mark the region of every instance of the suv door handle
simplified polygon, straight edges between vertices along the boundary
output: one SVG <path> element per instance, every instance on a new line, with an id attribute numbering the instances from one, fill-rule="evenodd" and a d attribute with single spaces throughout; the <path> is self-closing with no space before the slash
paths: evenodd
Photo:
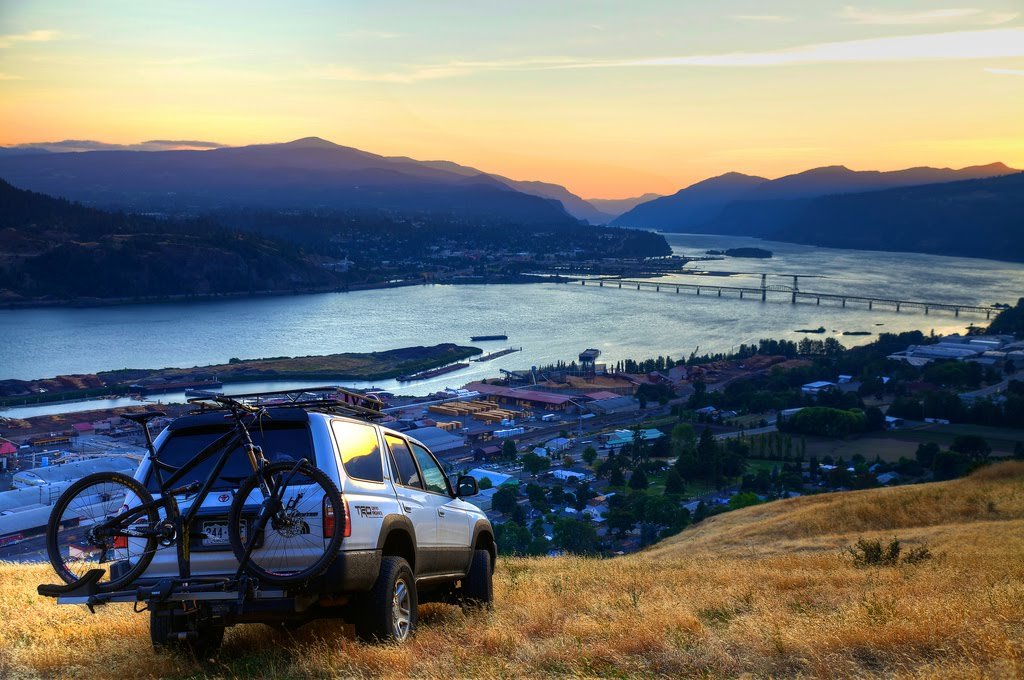
<path id="1" fill-rule="evenodd" d="M 443 517 L 445 516 L 445 512 L 443 509 L 439 508 L 438 507 L 437 512 L 438 516 Z"/>
<path id="2" fill-rule="evenodd" d="M 402 503 L 402 507 L 405 513 L 412 513 L 412 509 L 409 505 L 403 504 Z"/>

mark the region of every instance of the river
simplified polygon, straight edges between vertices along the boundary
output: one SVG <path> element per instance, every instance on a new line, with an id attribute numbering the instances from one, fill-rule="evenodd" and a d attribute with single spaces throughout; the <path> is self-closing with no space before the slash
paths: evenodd
<path id="1" fill-rule="evenodd" d="M 801 339 L 796 329 L 823 326 L 829 331 L 813 338 L 835 336 L 847 346 L 869 342 L 873 336 L 841 336 L 843 331 L 893 332 L 916 329 L 945 333 L 961 331 L 971 322 L 985 324 L 984 316 L 940 312 L 924 313 L 836 305 L 790 304 L 787 295 L 776 292 L 766 303 L 756 300 L 551 283 L 514 285 L 432 285 L 356 292 L 109 307 L 0 310 L 0 378 L 28 379 L 123 368 L 186 367 L 228 362 L 229 358 L 256 358 L 370 351 L 447 342 L 470 344 L 470 335 L 507 333 L 508 342 L 475 343 L 487 352 L 511 345 L 525 350 L 430 380 L 400 385 L 394 381 L 378 381 L 376 387 L 416 395 L 498 374 L 498 368 L 517 369 L 575 358 L 584 348 L 602 349 L 602 361 L 724 351 L 767 337 Z M 919 254 L 828 249 L 740 237 L 666 234 L 676 254 L 701 255 L 708 249 L 753 246 L 773 250 L 773 259 L 731 259 L 690 265 L 705 269 L 770 274 L 769 284 L 791 284 L 784 275 L 800 274 L 800 290 L 967 304 L 1014 303 L 1024 292 L 1024 264 Z M 670 280 L 759 286 L 761 277 L 687 276 Z M 93 407 L 91 403 L 38 408 L 64 410 Z M 235 391 L 269 388 L 272 384 L 236 385 Z M 34 415 L 27 409 L 10 409 L 5 415 Z"/>

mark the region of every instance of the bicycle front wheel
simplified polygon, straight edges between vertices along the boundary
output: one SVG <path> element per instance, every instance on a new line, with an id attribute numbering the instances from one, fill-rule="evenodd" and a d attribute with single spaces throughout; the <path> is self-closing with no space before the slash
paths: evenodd
<path id="1" fill-rule="evenodd" d="M 90 570 L 100 568 L 106 572 L 99 582 L 99 590 L 112 591 L 131 583 L 147 568 L 157 547 L 157 539 L 151 534 L 146 537 L 131 536 L 129 531 L 155 528 L 160 520 L 155 506 L 136 513 L 129 513 L 130 509 L 152 502 L 152 496 L 140 482 L 124 474 L 104 472 L 89 475 L 72 484 L 58 499 L 51 512 L 46 531 L 46 544 L 49 560 L 59 577 L 70 585 L 74 585 Z"/>
<path id="2" fill-rule="evenodd" d="M 234 498 L 228 525 L 229 536 L 234 553 L 246 572 L 265 583 L 280 586 L 296 585 L 323 573 L 334 560 L 342 539 L 345 522 L 345 508 L 337 487 L 324 472 L 306 463 L 281 462 L 269 465 L 243 482 Z"/>

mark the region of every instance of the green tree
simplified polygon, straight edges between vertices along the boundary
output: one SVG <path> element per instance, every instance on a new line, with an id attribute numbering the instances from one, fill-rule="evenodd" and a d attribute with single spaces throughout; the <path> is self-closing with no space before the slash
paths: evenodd
<path id="1" fill-rule="evenodd" d="M 595 528 L 589 523 L 569 518 L 560 518 L 555 521 L 553 529 L 553 542 L 555 546 L 569 553 L 584 555 L 593 555 L 599 552 L 599 540 Z"/>
<path id="2" fill-rule="evenodd" d="M 537 455 L 531 451 L 526 453 L 521 456 L 521 461 L 524 469 L 534 477 L 542 471 L 546 469 L 550 466 L 550 459 Z"/>
<path id="3" fill-rule="evenodd" d="M 623 487 L 625 484 L 625 478 L 621 468 L 617 467 L 611 471 L 609 478 L 609 486 L 616 487 Z"/>
<path id="4" fill-rule="evenodd" d="M 517 522 L 511 520 L 495 525 L 495 537 L 501 547 L 503 553 L 515 555 L 526 555 L 530 554 L 530 547 L 534 537 L 532 536 L 530 531 Z"/>
<path id="5" fill-rule="evenodd" d="M 620 538 L 633 529 L 637 522 L 636 517 L 631 509 L 622 496 L 616 494 L 609 502 L 609 509 L 606 515 L 606 522 L 609 529 L 617 533 Z"/>
<path id="6" fill-rule="evenodd" d="M 967 472 L 969 468 L 969 461 L 965 455 L 956 451 L 951 450 L 938 453 L 935 458 L 933 467 L 935 480 L 939 481 L 955 479 L 961 476 Z"/>
<path id="7" fill-rule="evenodd" d="M 982 437 L 978 435 L 959 435 L 954 438 L 951 449 L 965 455 L 969 459 L 973 461 L 986 460 L 991 453 L 991 447 L 987 441 Z"/>
<path id="8" fill-rule="evenodd" d="M 584 450 L 582 454 L 582 458 L 589 466 L 593 466 L 594 461 L 597 459 L 598 454 L 596 450 L 593 446 L 587 446 Z"/>
<path id="9" fill-rule="evenodd" d="M 502 457 L 507 460 L 515 460 L 517 453 L 517 449 L 516 442 L 511 439 L 505 439 L 502 445 Z"/>
<path id="10" fill-rule="evenodd" d="M 549 511 L 549 507 L 546 493 L 544 488 L 536 484 L 530 483 L 525 488 L 526 494 L 533 508 L 541 513 Z"/>
<path id="11" fill-rule="evenodd" d="M 480 490 L 484 490 L 489 489 L 493 487 L 493 483 L 490 478 L 485 476 L 480 479 L 478 486 Z"/>
<path id="12" fill-rule="evenodd" d="M 632 440 L 632 453 L 634 464 L 647 462 L 648 457 L 648 443 L 644 436 L 639 423 L 632 428 L 633 439 Z"/>
<path id="13" fill-rule="evenodd" d="M 635 490 L 643 490 L 647 489 L 649 485 L 649 481 L 642 466 L 636 469 L 632 474 L 629 481 L 629 487 Z"/>
<path id="14" fill-rule="evenodd" d="M 685 484 L 683 479 L 675 468 L 670 468 L 666 476 L 664 494 L 671 496 L 682 496 L 685 492 Z"/>
<path id="15" fill-rule="evenodd" d="M 939 454 L 940 448 L 938 444 L 934 442 L 923 442 L 919 444 L 915 453 L 915 457 L 918 463 L 925 468 L 932 469 L 936 456 Z"/>
<path id="16" fill-rule="evenodd" d="M 588 502 L 595 494 L 588 481 L 584 480 L 577 485 L 575 496 L 575 501 L 573 506 L 578 512 L 582 512 L 587 505 Z"/>
<path id="17" fill-rule="evenodd" d="M 728 506 L 731 510 L 735 510 L 759 504 L 762 502 L 754 492 L 744 492 L 736 494 L 730 498 Z"/>
<path id="18" fill-rule="evenodd" d="M 702 432 L 697 447 L 697 457 L 699 462 L 703 465 L 713 461 L 717 453 L 718 447 L 713 434 L 709 427 L 705 427 Z"/>
<path id="19" fill-rule="evenodd" d="M 674 427 L 671 434 L 672 452 L 677 457 L 685 451 L 695 448 L 697 438 L 694 428 L 690 425 L 686 423 L 680 423 Z"/>
<path id="20" fill-rule="evenodd" d="M 517 506 L 517 493 L 511 486 L 503 486 L 495 493 L 492 499 L 492 508 L 496 511 L 504 514 L 511 513 Z"/>
<path id="21" fill-rule="evenodd" d="M 553 485 L 548 491 L 548 495 L 552 506 L 561 506 L 565 501 L 565 494 L 564 487 L 560 485 Z"/>

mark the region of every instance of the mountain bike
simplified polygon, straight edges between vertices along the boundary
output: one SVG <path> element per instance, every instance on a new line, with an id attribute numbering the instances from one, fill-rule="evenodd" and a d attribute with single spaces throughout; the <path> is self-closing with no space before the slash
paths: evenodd
<path id="1" fill-rule="evenodd" d="M 156 499 L 143 483 L 122 473 L 104 472 L 88 475 L 71 485 L 56 501 L 47 525 L 46 546 L 50 563 L 67 586 L 41 586 L 49 595 L 84 590 L 107 592 L 124 589 L 146 571 L 157 549 L 176 546 L 180 584 L 190 581 L 190 546 L 195 536 L 194 520 L 231 457 L 240 448 L 246 455 L 254 473 L 242 481 L 234 495 L 226 525 L 204 522 L 203 539 L 209 530 L 226 536 L 238 563 L 235 582 L 247 575 L 262 583 L 283 587 L 299 585 L 325 572 L 334 559 L 342 539 L 345 508 L 338 488 L 326 474 L 305 459 L 270 463 L 253 441 L 249 430 L 270 416 L 266 408 L 221 395 L 211 395 L 205 399 L 216 404 L 232 427 L 178 468 L 161 463 L 148 423 L 165 413 L 153 412 L 122 415 L 144 428 L 151 478 L 159 492 Z M 205 480 L 181 484 L 191 471 L 208 460 L 215 460 Z"/>

